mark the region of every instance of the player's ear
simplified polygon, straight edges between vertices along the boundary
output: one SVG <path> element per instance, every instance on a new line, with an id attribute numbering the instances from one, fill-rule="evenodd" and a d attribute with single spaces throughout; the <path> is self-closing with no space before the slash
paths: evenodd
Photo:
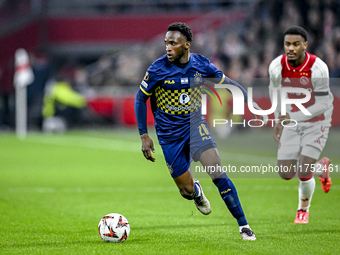
<path id="1" fill-rule="evenodd" d="M 303 43 L 304 47 L 304 50 L 306 50 L 308 45 L 308 42 L 307 41 Z"/>
<path id="2" fill-rule="evenodd" d="M 190 48 L 191 44 L 191 42 L 187 41 L 185 44 L 185 49 L 188 50 Z"/>

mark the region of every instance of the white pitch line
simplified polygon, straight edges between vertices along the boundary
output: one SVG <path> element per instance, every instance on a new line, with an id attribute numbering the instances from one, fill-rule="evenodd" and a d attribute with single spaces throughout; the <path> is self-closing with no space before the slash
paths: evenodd
<path id="1" fill-rule="evenodd" d="M 141 142 L 127 141 L 118 140 L 102 138 L 97 138 L 82 136 L 64 136 L 60 135 L 56 136 L 42 136 L 30 136 L 26 141 L 46 144 L 50 144 L 63 146 L 86 147 L 84 148 L 97 149 L 110 150 L 132 152 L 141 153 Z M 222 162 L 222 163 L 235 162 L 239 162 L 244 164 L 249 162 L 253 165 L 258 164 L 276 164 L 276 158 L 272 157 L 260 156 L 247 153 L 247 154 L 227 152 L 225 151 L 219 150 Z M 155 154 L 162 155 L 162 151 L 160 147 L 158 147 Z"/>
<path id="2" fill-rule="evenodd" d="M 111 187 L 95 188 L 73 187 L 67 188 L 61 188 L 41 187 L 33 187 L 29 188 L 10 188 L 7 190 L 11 193 L 105 193 L 120 192 L 125 193 L 129 192 L 133 193 L 137 191 L 136 190 L 130 187 L 121 187 L 115 188 Z M 175 186 L 167 187 L 140 187 L 138 188 L 138 192 L 152 193 L 156 192 L 173 191 L 177 193 L 178 192 Z"/>
<path id="3" fill-rule="evenodd" d="M 32 142 L 46 144 L 65 146 L 83 147 L 93 149 L 113 150 L 118 151 L 123 151 L 141 153 L 141 147 L 142 143 L 130 141 L 114 140 L 115 139 L 97 138 L 89 137 L 81 136 L 83 137 L 75 136 L 33 136 L 35 137 L 30 136 L 26 141 L 28 142 Z M 158 155 L 162 152 L 157 152 Z"/>
<path id="4" fill-rule="evenodd" d="M 269 164 L 273 166 L 276 166 L 276 161 L 277 163 L 276 157 L 269 157 L 256 155 L 247 153 L 247 154 L 238 153 L 234 153 L 230 152 L 220 151 L 220 155 L 222 163 L 226 164 L 230 161 L 243 163 L 243 165 L 249 165 L 250 162 L 252 166 L 253 165 L 258 165 L 262 164 L 263 165 L 267 165 Z"/>

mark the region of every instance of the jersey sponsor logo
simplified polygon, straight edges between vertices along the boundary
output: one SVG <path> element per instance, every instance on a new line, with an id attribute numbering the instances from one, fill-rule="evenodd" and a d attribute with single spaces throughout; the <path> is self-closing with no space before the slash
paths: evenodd
<path id="1" fill-rule="evenodd" d="M 143 80 L 148 81 L 149 77 L 149 73 L 147 72 L 146 72 L 144 77 Z"/>
<path id="2" fill-rule="evenodd" d="M 187 104 L 190 100 L 190 98 L 188 94 L 184 93 L 182 93 L 179 97 L 179 102 L 182 104 Z"/>
<path id="3" fill-rule="evenodd" d="M 188 114 L 192 112 L 197 111 L 201 106 L 201 86 L 196 86 L 192 88 L 183 88 L 179 90 L 166 89 L 165 86 L 158 86 L 155 91 L 156 101 L 157 107 L 161 110 L 167 113 L 174 114 Z"/>
<path id="4" fill-rule="evenodd" d="M 194 80 L 196 84 L 199 84 L 203 81 L 202 76 L 197 70 L 196 73 L 194 76 Z"/>
<path id="5" fill-rule="evenodd" d="M 168 104 L 164 107 L 166 107 L 166 110 L 174 112 L 178 111 L 179 112 L 184 111 L 184 113 L 188 113 L 186 112 L 197 109 L 200 105 L 199 102 L 195 102 L 194 104 L 187 106 L 173 106 Z"/>
<path id="6" fill-rule="evenodd" d="M 291 82 L 289 78 L 288 77 L 283 81 L 289 83 Z"/>
<path id="7" fill-rule="evenodd" d="M 188 84 L 189 82 L 188 77 L 183 77 L 185 78 L 181 78 L 181 84 Z"/>
<path id="8" fill-rule="evenodd" d="M 141 83 L 145 88 L 148 88 L 148 84 L 143 80 Z"/>
<path id="9" fill-rule="evenodd" d="M 302 76 L 300 79 L 300 83 L 303 85 L 307 85 L 309 83 L 309 79 L 305 76 Z"/>
<path id="10" fill-rule="evenodd" d="M 175 81 L 173 80 L 164 80 L 164 84 L 175 84 Z"/>

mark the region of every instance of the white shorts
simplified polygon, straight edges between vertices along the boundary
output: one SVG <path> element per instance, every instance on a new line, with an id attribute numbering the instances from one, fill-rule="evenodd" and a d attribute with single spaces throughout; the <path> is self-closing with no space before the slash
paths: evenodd
<path id="1" fill-rule="evenodd" d="M 306 123 L 299 123 L 294 127 L 284 127 L 282 133 L 279 146 L 277 158 L 279 160 L 285 160 L 298 159 L 300 155 L 308 156 L 317 160 L 325 146 L 328 136 L 330 125 L 322 122 L 308 122 Z"/>

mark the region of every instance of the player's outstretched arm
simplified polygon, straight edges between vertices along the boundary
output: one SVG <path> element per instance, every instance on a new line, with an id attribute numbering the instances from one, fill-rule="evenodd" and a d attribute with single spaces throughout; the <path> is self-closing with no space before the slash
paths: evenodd
<path id="1" fill-rule="evenodd" d="M 155 162 L 155 158 L 152 156 L 151 152 L 155 153 L 154 145 L 152 139 L 147 135 L 149 134 L 145 133 L 140 136 L 142 140 L 142 151 L 145 158 L 150 161 Z"/>
<path id="2" fill-rule="evenodd" d="M 248 94 L 246 90 L 240 84 L 233 80 L 232 80 L 223 74 L 223 76 L 219 83 L 220 84 L 232 85 L 240 89 L 243 94 L 244 98 L 244 103 L 248 104 L 248 107 L 251 107 L 259 111 L 263 111 L 261 107 L 253 100 L 251 101 L 252 105 L 249 105 L 248 98 Z M 259 115 L 253 114 L 254 118 L 256 119 L 260 118 L 263 122 L 265 126 L 266 125 L 268 121 L 268 116 L 266 115 Z M 232 94 L 232 92 L 227 88 L 228 92 Z"/>
<path id="3" fill-rule="evenodd" d="M 155 152 L 153 143 L 152 139 L 148 136 L 147 129 L 147 110 L 146 101 L 148 100 L 148 96 L 144 94 L 140 89 L 137 93 L 134 105 L 135 109 L 135 112 L 139 131 L 142 142 L 142 151 L 145 158 L 153 162 L 155 161 L 155 159 L 151 154 L 151 150 L 153 153 Z"/>
<path id="4" fill-rule="evenodd" d="M 257 115 L 253 113 L 252 114 L 255 119 L 260 119 L 262 120 L 264 125 L 266 125 L 268 122 L 268 116 L 266 115 Z M 253 100 L 252 102 L 254 110 L 255 109 L 261 111 L 263 111 L 261 107 L 259 107 L 257 103 Z"/>

